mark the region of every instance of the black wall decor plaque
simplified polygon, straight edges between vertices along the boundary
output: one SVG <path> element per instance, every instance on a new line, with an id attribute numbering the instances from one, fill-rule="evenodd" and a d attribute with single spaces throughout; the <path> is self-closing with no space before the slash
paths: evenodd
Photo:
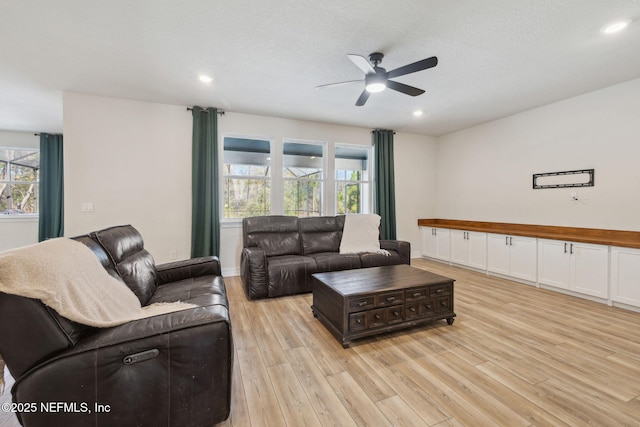
<path id="1" fill-rule="evenodd" d="M 583 170 L 563 171 L 559 172 L 541 173 L 533 175 L 533 189 L 561 188 L 574 187 L 590 187 L 594 186 L 595 173 L 595 169 L 581 169 Z"/>

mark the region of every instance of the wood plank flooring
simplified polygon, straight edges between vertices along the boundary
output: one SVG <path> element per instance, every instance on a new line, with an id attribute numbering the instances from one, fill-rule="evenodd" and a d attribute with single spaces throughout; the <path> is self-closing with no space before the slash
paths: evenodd
<path id="1" fill-rule="evenodd" d="M 257 301 L 246 301 L 238 276 L 225 278 L 230 302 L 235 350 L 231 417 L 219 426 L 583 426 L 640 426 L 640 314 L 466 270 L 424 260 L 413 260 L 413 265 L 455 279 L 455 323 L 449 327 L 444 320 L 434 324 L 356 341 L 347 350 L 311 315 L 311 294 Z M 18 427 L 16 419 L 0 412 L 0 427 Z M 8 400 L 8 390 L 0 401 Z"/>

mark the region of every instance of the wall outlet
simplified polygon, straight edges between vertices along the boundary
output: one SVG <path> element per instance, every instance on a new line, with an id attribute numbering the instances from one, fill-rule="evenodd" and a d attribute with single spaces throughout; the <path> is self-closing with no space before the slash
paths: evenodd
<path id="1" fill-rule="evenodd" d="M 176 260 L 177 258 L 177 252 L 176 250 L 172 250 L 169 252 L 169 256 L 170 260 Z"/>

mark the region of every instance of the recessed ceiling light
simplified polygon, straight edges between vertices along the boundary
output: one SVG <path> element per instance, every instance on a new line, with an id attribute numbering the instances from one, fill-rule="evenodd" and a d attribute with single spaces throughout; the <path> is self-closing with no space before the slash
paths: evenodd
<path id="1" fill-rule="evenodd" d="M 213 78 L 209 76 L 201 74 L 199 77 L 198 77 L 201 82 L 206 83 L 211 83 L 213 80 Z"/>
<path id="2" fill-rule="evenodd" d="M 629 25 L 630 21 L 626 20 L 627 21 L 621 21 L 613 23 L 602 28 L 601 32 L 605 33 L 606 34 L 611 34 L 616 33 L 623 30 L 624 29 Z"/>
<path id="3" fill-rule="evenodd" d="M 417 110 L 413 112 L 413 115 L 417 117 L 419 117 L 423 115 L 423 111 L 421 110 Z"/>

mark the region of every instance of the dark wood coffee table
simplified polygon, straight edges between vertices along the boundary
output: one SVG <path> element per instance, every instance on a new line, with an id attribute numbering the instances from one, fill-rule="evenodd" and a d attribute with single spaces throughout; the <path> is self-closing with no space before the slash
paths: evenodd
<path id="1" fill-rule="evenodd" d="M 456 315 L 453 310 L 454 292 L 453 279 L 403 264 L 398 265 L 313 274 L 313 313 L 342 344 L 345 349 L 355 339 L 428 323 L 443 319 L 451 326 Z"/>

